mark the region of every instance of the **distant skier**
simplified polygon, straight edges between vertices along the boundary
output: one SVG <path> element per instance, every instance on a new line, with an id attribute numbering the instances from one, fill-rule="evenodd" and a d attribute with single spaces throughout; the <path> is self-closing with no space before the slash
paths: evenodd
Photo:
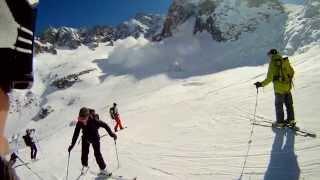
<path id="1" fill-rule="evenodd" d="M 92 146 L 94 151 L 94 155 L 96 159 L 96 161 L 99 166 L 100 170 L 100 174 L 103 175 L 109 176 L 112 174 L 107 171 L 105 162 L 102 156 L 100 149 L 100 138 L 98 130 L 101 127 L 105 129 L 111 137 L 113 137 L 115 141 L 117 138 L 116 134 L 113 133 L 108 125 L 102 121 L 98 120 L 94 110 L 84 107 L 80 109 L 80 110 L 77 124 L 76 125 L 72 139 L 71 145 L 69 146 L 68 151 L 70 153 L 76 142 L 79 135 L 81 128 L 82 130 L 82 144 L 81 161 L 83 166 L 82 171 L 83 174 L 88 168 L 88 158 L 90 143 Z"/>
<path id="2" fill-rule="evenodd" d="M 35 140 L 35 129 L 27 129 L 26 131 L 26 135 L 23 136 L 24 141 L 27 147 L 28 146 L 29 146 L 31 150 L 31 160 L 36 160 L 37 152 L 37 148 L 34 138 Z"/>
<path id="3" fill-rule="evenodd" d="M 283 126 L 287 124 L 292 125 L 290 126 L 295 126 L 295 119 L 294 114 L 293 101 L 291 91 L 293 85 L 292 81 L 294 76 L 294 70 L 290 64 L 288 58 L 284 58 L 280 55 L 276 49 L 272 49 L 268 52 L 268 56 L 270 59 L 269 67 L 266 79 L 264 81 L 253 83 L 257 88 L 266 86 L 272 81 L 274 85 L 275 99 L 276 119 L 276 124 L 279 126 Z M 284 120 L 284 116 L 283 103 L 286 107 L 287 115 L 287 121 Z"/>
<path id="4" fill-rule="evenodd" d="M 19 134 L 14 134 L 11 139 L 10 145 L 11 153 L 9 163 L 12 167 L 15 164 L 18 157 L 19 145 Z"/>
<path id="5" fill-rule="evenodd" d="M 11 153 L 9 162 L 10 166 L 13 166 L 15 164 L 18 157 L 16 153 L 14 152 L 12 153 Z"/>
<path id="6" fill-rule="evenodd" d="M 113 103 L 113 107 L 111 107 L 109 111 L 111 118 L 115 120 L 116 122 L 116 126 L 115 124 L 114 131 L 117 132 L 118 130 L 118 126 L 122 131 L 123 127 L 122 124 L 118 110 L 117 105 L 116 103 Z"/>

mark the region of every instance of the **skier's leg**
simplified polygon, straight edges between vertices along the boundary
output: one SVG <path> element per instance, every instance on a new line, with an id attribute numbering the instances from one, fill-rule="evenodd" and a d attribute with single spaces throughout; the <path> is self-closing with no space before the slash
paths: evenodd
<path id="1" fill-rule="evenodd" d="M 37 148 L 35 144 L 34 145 L 34 153 L 33 158 L 36 159 L 37 153 Z"/>
<path id="2" fill-rule="evenodd" d="M 31 159 L 33 159 L 33 148 L 31 144 L 30 149 L 30 153 L 31 157 L 30 155 Z"/>
<path id="3" fill-rule="evenodd" d="M 31 145 L 31 159 L 36 159 L 37 149 L 36 145 L 33 143 Z"/>
<path id="4" fill-rule="evenodd" d="M 275 94 L 275 105 L 276 115 L 276 119 L 277 123 L 283 123 L 284 121 L 284 114 L 283 107 L 284 99 L 284 95 L 276 93 Z"/>
<path id="5" fill-rule="evenodd" d="M 116 124 L 114 128 L 114 130 L 116 133 L 119 125 L 117 120 L 115 118 Z"/>
<path id="6" fill-rule="evenodd" d="M 96 161 L 100 168 L 102 170 L 106 168 L 106 165 L 101 153 L 100 148 L 100 142 L 98 141 L 93 143 L 92 144 L 94 150 L 94 154 L 96 159 Z"/>
<path id="7" fill-rule="evenodd" d="M 123 129 L 122 123 L 119 115 L 115 118 L 117 118 L 117 122 L 119 125 L 120 129 Z"/>
<path id="8" fill-rule="evenodd" d="M 88 165 L 88 157 L 90 144 L 86 140 L 82 139 L 82 146 L 81 159 L 82 165 L 87 167 Z"/>
<path id="9" fill-rule="evenodd" d="M 287 114 L 287 119 L 290 123 L 290 121 L 294 121 L 295 120 L 294 113 L 293 100 L 291 92 L 287 94 L 286 93 L 285 99 L 285 103 Z"/>

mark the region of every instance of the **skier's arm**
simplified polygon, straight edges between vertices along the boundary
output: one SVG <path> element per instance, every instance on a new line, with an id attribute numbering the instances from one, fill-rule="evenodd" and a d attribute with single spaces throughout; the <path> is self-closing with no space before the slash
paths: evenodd
<path id="1" fill-rule="evenodd" d="M 113 112 L 113 111 L 110 107 L 109 113 L 112 119 L 115 119 Z"/>
<path id="2" fill-rule="evenodd" d="M 274 66 L 273 68 L 274 64 L 271 62 L 270 62 L 267 75 L 266 79 L 263 81 L 261 83 L 263 87 L 267 85 L 271 82 L 273 81 L 274 71 Z"/>
<path id="3" fill-rule="evenodd" d="M 117 137 L 115 133 L 113 133 L 109 126 L 104 122 L 100 120 L 98 120 L 99 126 L 102 127 L 108 132 L 109 136 L 113 137 L 116 141 Z"/>
<path id="4" fill-rule="evenodd" d="M 292 76 L 291 78 L 290 76 L 291 81 L 293 79 L 295 72 L 292 66 L 289 65 L 289 70 Z"/>
<path id="5" fill-rule="evenodd" d="M 72 142 L 70 146 L 73 147 L 75 144 L 80 133 L 81 127 L 79 121 L 76 125 L 73 135 L 72 140 Z"/>

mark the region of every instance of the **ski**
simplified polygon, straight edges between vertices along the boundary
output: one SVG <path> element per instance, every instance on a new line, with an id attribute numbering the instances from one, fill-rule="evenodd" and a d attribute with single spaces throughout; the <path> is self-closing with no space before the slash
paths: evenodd
<path id="1" fill-rule="evenodd" d="M 128 127 L 127 126 L 123 127 L 123 128 L 118 130 L 118 131 L 115 131 L 115 133 L 116 133 L 120 131 L 122 131 Z"/>
<path id="2" fill-rule="evenodd" d="M 130 178 L 119 175 L 113 175 L 111 172 L 110 175 L 107 175 L 98 173 L 91 171 L 90 172 L 90 173 L 97 176 L 97 178 L 95 179 L 100 180 L 106 180 L 110 179 L 117 180 L 137 180 L 137 177 Z"/>
<path id="3" fill-rule="evenodd" d="M 19 164 L 12 167 L 12 168 L 16 168 L 22 166 L 28 165 L 30 163 L 28 162 L 20 164 Z"/>
<path id="4" fill-rule="evenodd" d="M 98 176 L 97 180 L 98 179 L 102 179 L 100 180 L 106 179 L 121 180 L 137 180 L 137 177 L 131 178 L 124 177 L 119 175 L 112 175 L 110 176 Z"/>
<path id="5" fill-rule="evenodd" d="M 110 176 L 111 179 L 118 180 L 137 180 L 137 177 L 132 178 L 128 178 L 121 176 L 112 176 L 114 175 Z"/>
<path id="6" fill-rule="evenodd" d="M 265 127 L 277 128 L 281 129 L 286 128 L 288 128 L 296 132 L 302 133 L 298 135 L 301 135 L 307 137 L 309 137 L 316 138 L 316 134 L 311 132 L 309 132 L 300 128 L 297 126 L 292 126 L 288 125 L 280 126 L 275 125 L 275 123 L 270 121 L 255 121 L 257 122 L 253 122 L 252 124 Z"/>
<path id="7" fill-rule="evenodd" d="M 98 173 L 97 176 L 100 177 L 104 177 L 108 178 L 112 176 L 112 173 L 105 174 L 103 173 Z"/>

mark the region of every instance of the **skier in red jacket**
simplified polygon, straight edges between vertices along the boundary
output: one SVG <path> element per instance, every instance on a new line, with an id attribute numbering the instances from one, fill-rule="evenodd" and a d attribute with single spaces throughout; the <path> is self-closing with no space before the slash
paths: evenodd
<path id="1" fill-rule="evenodd" d="M 119 113 L 118 112 L 117 104 L 115 103 L 113 103 L 113 107 L 111 107 L 109 111 L 111 118 L 115 120 L 116 122 L 116 126 L 115 124 L 114 131 L 116 132 L 118 131 L 118 127 L 122 130 L 123 128 Z"/>

